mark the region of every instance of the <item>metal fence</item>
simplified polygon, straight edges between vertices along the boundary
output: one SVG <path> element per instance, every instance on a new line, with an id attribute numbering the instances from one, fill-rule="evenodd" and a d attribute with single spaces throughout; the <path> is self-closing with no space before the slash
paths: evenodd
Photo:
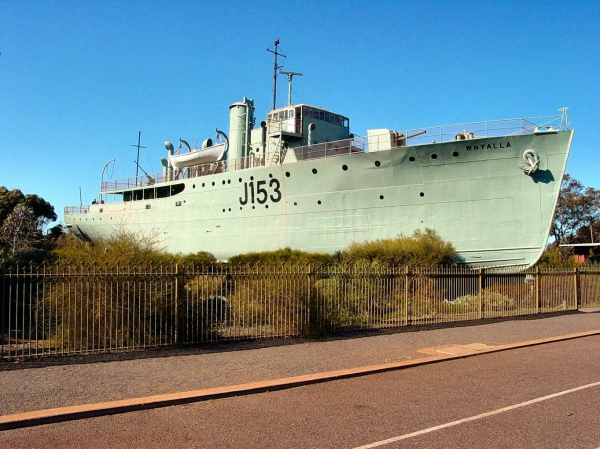
<path id="1" fill-rule="evenodd" d="M 51 267 L 8 270 L 1 272 L 0 359 L 12 359 L 50 355 L 81 354 L 228 340 L 311 335 L 362 329 L 379 329 L 573 310 L 582 307 L 600 306 L 600 267 L 590 267 L 517 270 L 448 268 L 430 269 L 393 268 L 364 264 L 329 266 L 285 265 L 186 267 L 121 267 L 67 268 Z"/>

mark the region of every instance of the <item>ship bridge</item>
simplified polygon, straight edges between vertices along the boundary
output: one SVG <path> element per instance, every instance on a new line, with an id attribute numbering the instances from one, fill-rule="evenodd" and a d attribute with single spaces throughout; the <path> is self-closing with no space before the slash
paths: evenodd
<path id="1" fill-rule="evenodd" d="M 291 147 L 306 145 L 329 141 L 346 139 L 350 137 L 349 124 L 349 119 L 339 114 L 320 108 L 304 104 L 299 104 L 273 110 L 267 114 L 266 133 L 269 139 L 281 140 Z"/>

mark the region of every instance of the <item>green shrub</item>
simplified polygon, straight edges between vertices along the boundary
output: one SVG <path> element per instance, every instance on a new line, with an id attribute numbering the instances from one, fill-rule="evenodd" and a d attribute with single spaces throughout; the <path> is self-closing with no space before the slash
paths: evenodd
<path id="1" fill-rule="evenodd" d="M 316 326 L 324 331 L 345 328 L 349 329 L 366 327 L 375 322 L 384 325 L 403 319 L 405 312 L 403 305 L 404 295 L 404 277 L 397 277 L 397 272 L 379 261 L 368 261 L 363 259 L 352 263 L 341 263 L 333 265 L 319 274 L 320 278 L 315 282 L 314 287 L 317 302 L 319 321 Z"/>
<path id="2" fill-rule="evenodd" d="M 568 267 L 566 266 L 574 267 L 578 265 L 578 264 L 572 255 L 572 250 L 564 247 L 560 247 L 556 245 L 549 245 L 542 254 L 537 264 L 539 267 Z"/>
<path id="3" fill-rule="evenodd" d="M 131 231 L 119 230 L 105 241 L 84 242 L 72 236 L 68 236 L 60 241 L 50 256 L 62 266 L 81 266 L 106 265 L 112 267 L 118 265 L 140 265 L 144 266 L 153 265 L 168 265 L 181 264 L 197 266 L 215 264 L 217 259 L 209 252 L 201 252 L 185 255 L 168 253 L 164 248 L 160 247 L 156 235 L 130 232 Z"/>
<path id="4" fill-rule="evenodd" d="M 496 286 L 487 287 L 483 292 L 483 309 L 489 311 L 505 311 L 512 310 L 515 306 L 515 300 L 500 291 L 500 287 Z M 477 310 L 479 302 L 479 296 L 474 294 L 468 294 L 455 299 L 455 300 L 446 302 L 447 306 L 452 306 L 459 310 L 472 311 Z"/>
<path id="5" fill-rule="evenodd" d="M 341 254 L 342 259 L 349 262 L 354 262 L 361 259 L 372 261 L 376 260 L 388 265 L 432 266 L 437 265 L 452 265 L 457 252 L 451 243 L 443 241 L 433 229 L 422 231 L 418 229 L 409 237 L 401 234 L 395 238 L 366 241 L 361 243 L 353 242 Z"/>
<path id="6" fill-rule="evenodd" d="M 209 252 L 201 251 L 196 253 L 184 255 L 180 255 L 176 257 L 178 263 L 182 263 L 186 266 L 192 266 L 197 267 L 215 265 L 217 261 L 213 254 Z"/>
<path id="7" fill-rule="evenodd" d="M 253 252 L 237 255 L 230 258 L 229 261 L 232 265 L 247 264 L 253 265 L 261 263 L 274 264 L 288 263 L 303 264 L 315 264 L 317 265 L 328 264 L 332 262 L 332 256 L 328 254 L 318 253 L 313 253 L 292 249 L 289 247 L 273 251 Z"/>

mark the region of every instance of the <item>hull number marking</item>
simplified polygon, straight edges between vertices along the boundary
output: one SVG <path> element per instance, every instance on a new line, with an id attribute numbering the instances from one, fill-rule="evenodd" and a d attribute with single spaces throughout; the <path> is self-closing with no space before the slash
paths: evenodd
<path id="1" fill-rule="evenodd" d="M 239 201 L 242 206 L 246 205 L 249 201 L 252 205 L 256 202 L 259 204 L 265 204 L 269 199 L 273 202 L 279 202 L 282 198 L 282 194 L 280 188 L 280 184 L 279 179 L 273 178 L 268 181 L 263 180 L 254 182 L 254 181 L 244 183 L 244 192 L 243 196 L 240 196 Z"/>

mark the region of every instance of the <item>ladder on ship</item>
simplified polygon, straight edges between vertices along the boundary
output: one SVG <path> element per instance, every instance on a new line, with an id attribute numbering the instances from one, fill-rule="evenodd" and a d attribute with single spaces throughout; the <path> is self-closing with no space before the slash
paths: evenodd
<path id="1" fill-rule="evenodd" d="M 288 148 L 287 144 L 285 144 L 280 140 L 275 151 L 274 150 L 270 165 L 276 165 L 282 163 L 285 158 Z"/>

